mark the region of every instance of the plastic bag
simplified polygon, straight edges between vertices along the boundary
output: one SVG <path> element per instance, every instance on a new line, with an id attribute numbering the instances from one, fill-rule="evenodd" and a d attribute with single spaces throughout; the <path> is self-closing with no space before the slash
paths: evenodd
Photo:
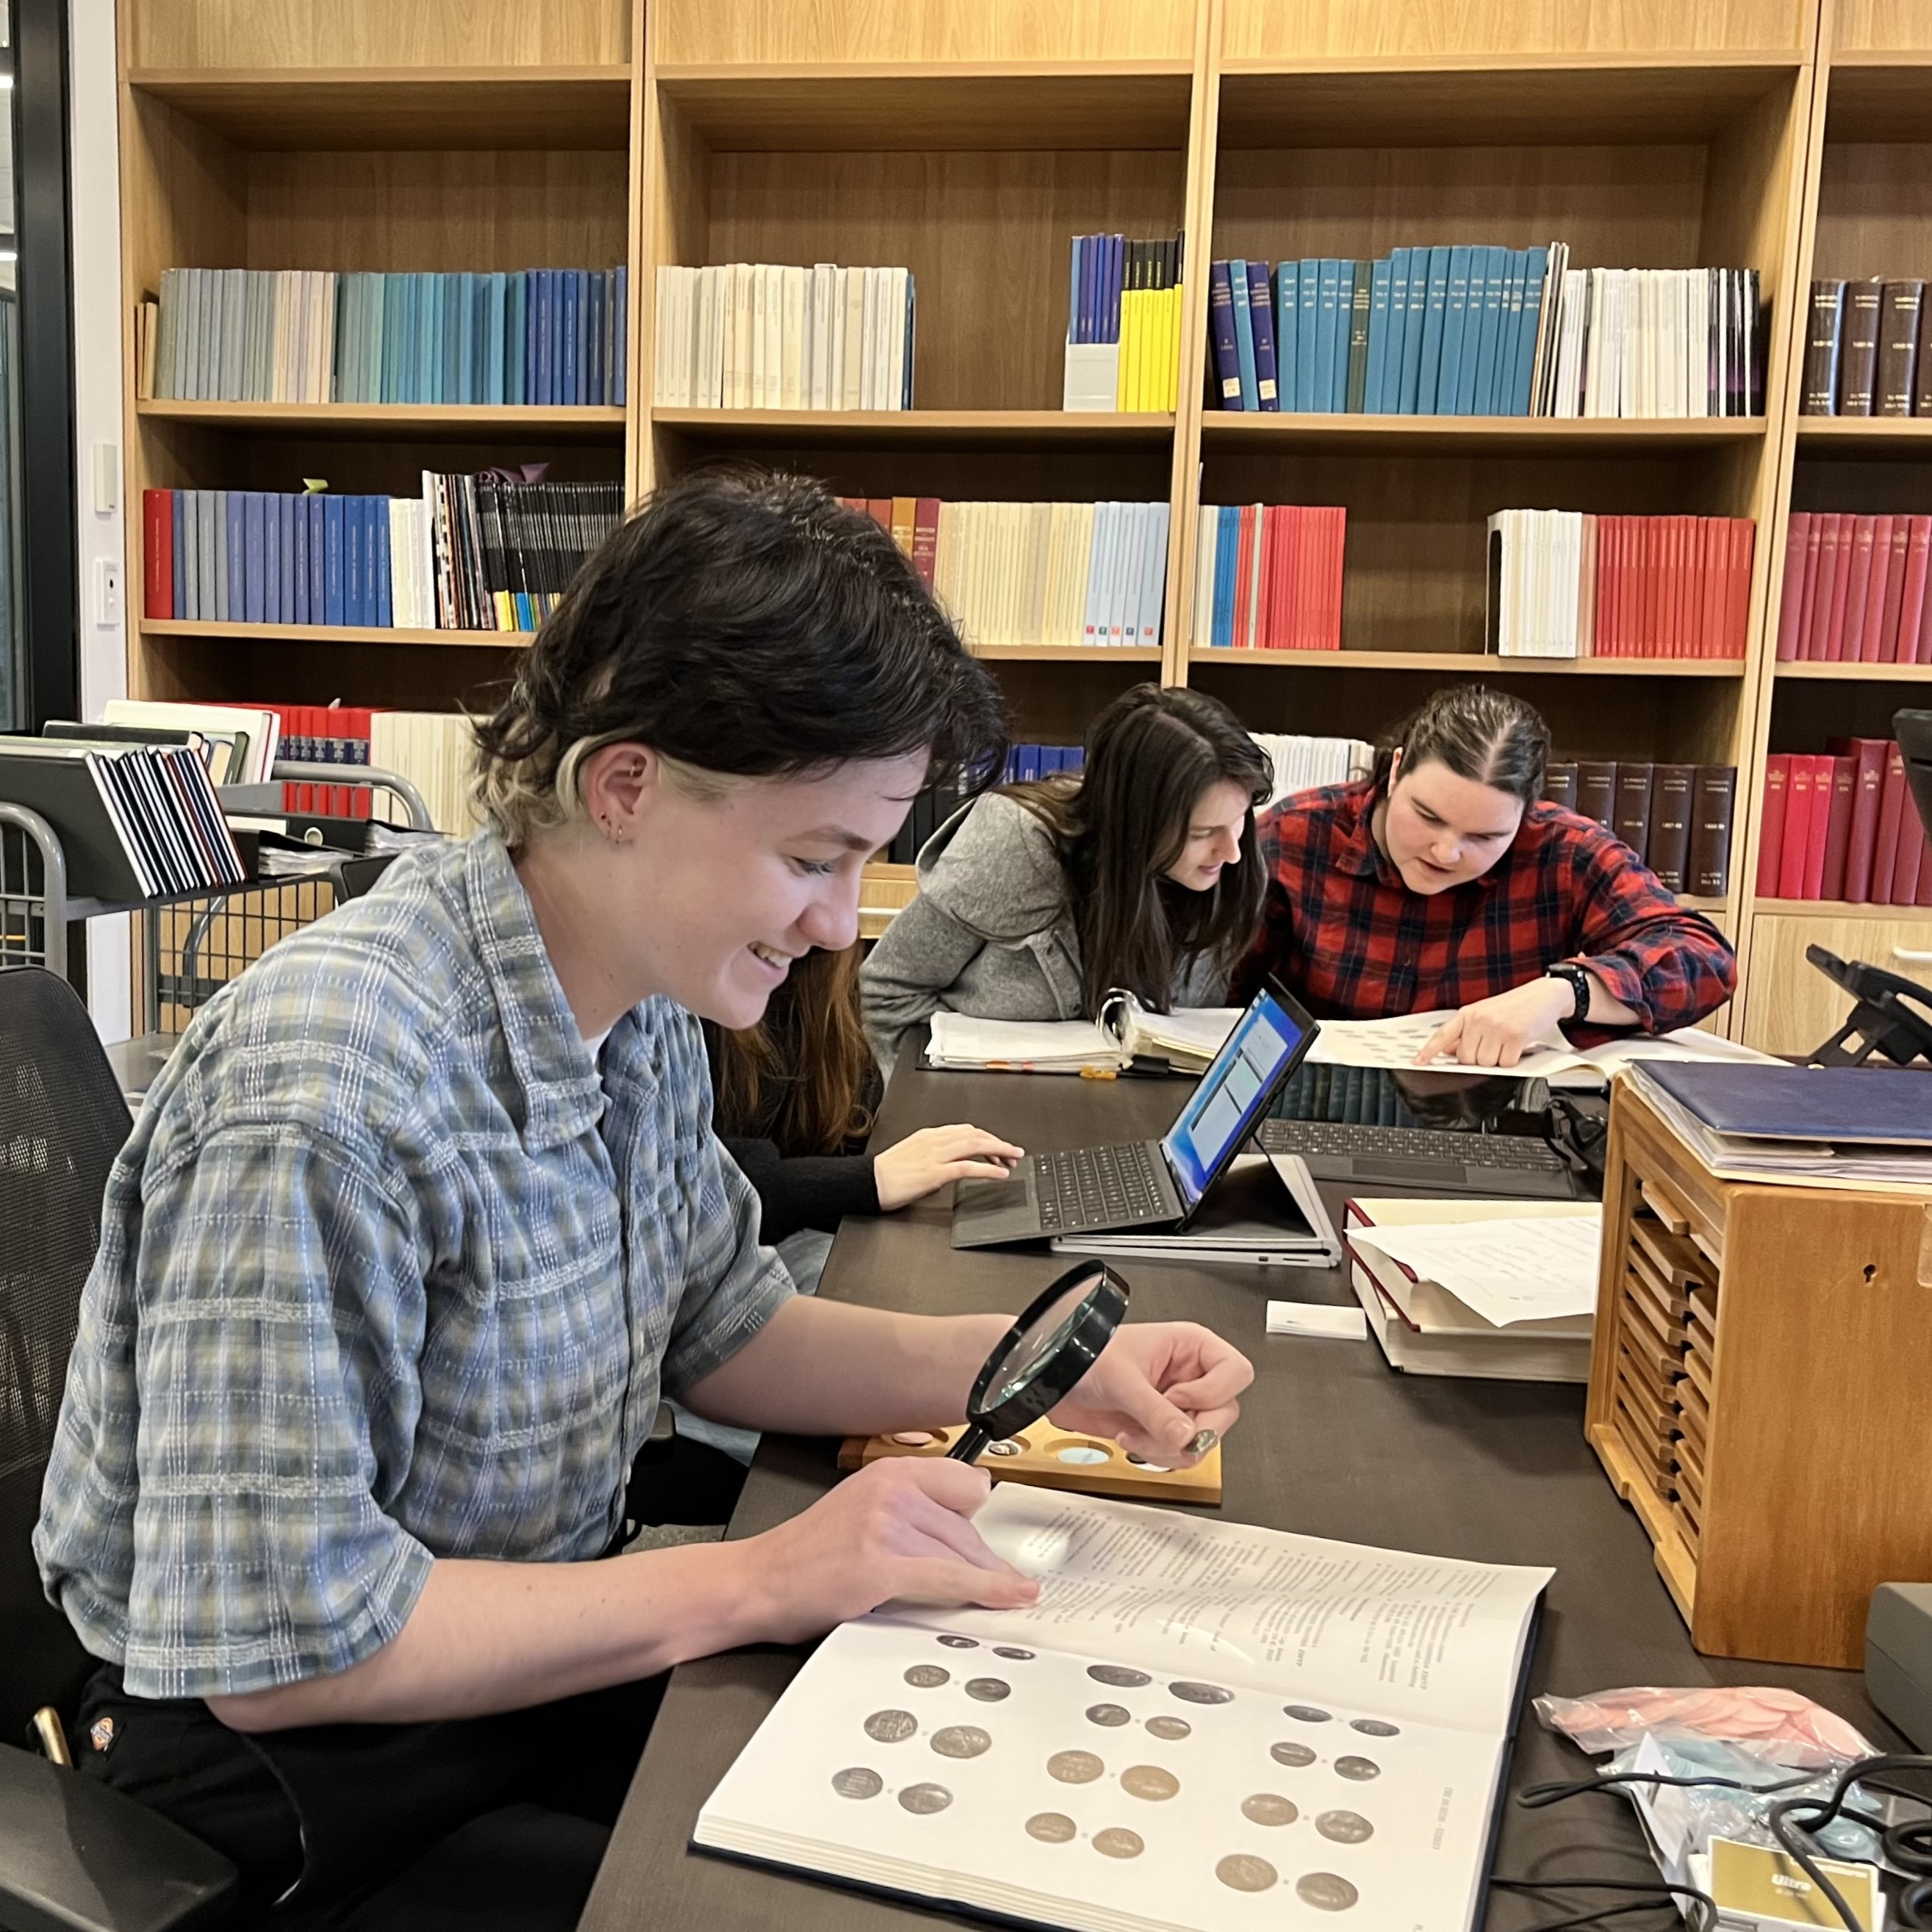
<path id="1" fill-rule="evenodd" d="M 1795 1769 L 1838 1768 L 1873 1753 L 1874 1749 L 1850 1723 L 1796 1692 L 1772 1687 L 1712 1687 L 1678 1689 L 1642 1687 L 1612 1690 L 1580 1698 L 1538 1697 L 1534 1705 L 1540 1720 L 1592 1754 L 1624 1750 L 1651 1735 L 1660 1742 L 1718 1741 L 1752 1746 L 1760 1760 Z"/>

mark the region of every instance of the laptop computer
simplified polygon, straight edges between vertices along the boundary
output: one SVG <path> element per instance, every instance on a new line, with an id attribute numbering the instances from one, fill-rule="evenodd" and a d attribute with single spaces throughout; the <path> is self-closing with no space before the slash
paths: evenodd
<path id="1" fill-rule="evenodd" d="M 1271 1117 L 1260 1122 L 1255 1138 L 1264 1153 L 1300 1156 L 1315 1178 L 1360 1190 L 1429 1192 L 1533 1199 L 1579 1199 L 1589 1194 L 1564 1158 L 1540 1132 L 1507 1130 L 1506 1124 L 1540 1120 L 1547 1097 L 1542 1082 L 1501 1076 L 1484 1078 L 1378 1069 L 1318 1066 L 1303 1068 L 1286 1087 Z"/>
<path id="2" fill-rule="evenodd" d="M 951 1245 L 962 1248 L 1131 1228 L 1184 1230 L 1316 1038 L 1318 1024 L 1283 988 L 1270 980 L 1257 993 L 1204 1073 L 1168 1132 L 1162 1138 L 1028 1155 L 1006 1180 L 960 1183 L 956 1190 Z"/>

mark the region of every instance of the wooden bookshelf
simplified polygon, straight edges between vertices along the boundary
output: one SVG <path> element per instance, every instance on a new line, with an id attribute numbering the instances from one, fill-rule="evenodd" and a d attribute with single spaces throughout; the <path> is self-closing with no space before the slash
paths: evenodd
<path id="1" fill-rule="evenodd" d="M 128 500 L 145 487 L 291 488 L 318 474 L 337 489 L 412 493 L 419 470 L 548 460 L 556 477 L 622 478 L 630 493 L 719 458 L 788 464 L 850 495 L 1017 500 L 1166 497 L 1172 510 L 1165 641 L 1160 649 L 991 651 L 1021 736 L 1065 741 L 1134 681 L 1192 682 L 1226 699 L 1251 727 L 1372 736 L 1447 678 L 1493 678 L 1533 694 L 1564 753 L 1736 763 L 1741 789 L 1726 920 L 1746 974 L 1729 1025 L 1749 1030 L 1758 938 L 1789 970 L 1790 925 L 1859 915 L 1750 899 L 1763 757 L 1882 725 L 1932 667 L 1773 664 L 1786 513 L 1798 507 L 1932 510 L 1932 424 L 1798 418 L 1802 299 L 1812 274 L 1932 270 L 1932 22 L 1906 0 L 1700 0 L 1696 6 L 1579 7 L 1567 0 L 944 0 L 887 10 L 857 0 L 560 0 L 540 9 L 505 0 L 122 0 L 123 280 L 130 305 L 169 267 L 469 269 L 630 264 L 630 404 L 623 411 L 129 403 Z M 1206 261 L 1219 255 L 1372 256 L 1418 242 L 1542 243 L 1568 241 L 1574 265 L 1755 266 L 1772 318 L 1762 416 L 1654 422 L 1230 415 L 1204 409 Z M 1743 662 L 1497 659 L 1482 652 L 1486 518 L 1516 506 L 1754 517 L 1758 530 Z M 655 268 L 737 260 L 907 263 L 919 280 L 915 409 L 902 412 L 719 412 L 653 406 Z M 130 626 L 130 688 L 155 693 L 458 704 L 503 674 L 520 635 L 136 622 Z M 1196 650 L 1188 633 L 1200 503 L 1339 502 L 1349 511 L 1342 645 L 1335 653 Z M 1148 236 L 1186 227 L 1194 272 L 1174 414 L 1071 416 L 1059 410 L 1067 238 L 1100 227 Z M 130 515 L 129 585 L 142 584 L 139 517 Z"/>

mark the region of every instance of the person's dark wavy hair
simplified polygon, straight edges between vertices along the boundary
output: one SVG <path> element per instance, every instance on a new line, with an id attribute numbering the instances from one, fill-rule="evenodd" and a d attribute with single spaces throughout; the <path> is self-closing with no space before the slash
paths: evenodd
<path id="1" fill-rule="evenodd" d="M 1005 710 L 992 675 L 975 660 L 907 558 L 872 519 L 844 508 L 818 483 L 790 475 L 732 467 L 697 472 L 660 488 L 588 560 L 526 652 L 507 698 L 476 727 L 478 802 L 514 845 L 532 830 L 573 815 L 577 766 L 597 744 L 634 739 L 688 768 L 745 777 L 800 777 L 850 760 L 929 752 L 931 782 L 997 770 L 1006 746 Z"/>
<path id="2" fill-rule="evenodd" d="M 1538 802 L 1544 793 L 1550 742 L 1547 724 L 1535 709 L 1512 694 L 1480 685 L 1461 685 L 1441 688 L 1390 730 L 1376 754 L 1373 776 L 1378 790 L 1388 792 L 1396 751 L 1402 754 L 1400 771 L 1408 773 L 1432 761 L 1442 763 L 1455 776 L 1503 791 L 1528 806 Z"/>
<path id="3" fill-rule="evenodd" d="M 1088 734 L 1084 774 L 1007 788 L 1010 794 L 1052 830 L 1060 851 L 1082 950 L 1084 1005 L 1094 1013 L 1112 988 L 1126 988 L 1153 1010 L 1166 1010 L 1178 975 L 1204 956 L 1230 974 L 1246 951 L 1258 923 L 1264 887 L 1252 813 L 1269 798 L 1274 778 L 1269 757 L 1221 702 L 1197 690 L 1138 685 L 1101 712 Z M 1240 857 L 1207 892 L 1193 892 L 1163 876 L 1184 850 L 1192 814 L 1207 790 L 1224 779 L 1240 787 L 1251 804 L 1240 840 Z"/>

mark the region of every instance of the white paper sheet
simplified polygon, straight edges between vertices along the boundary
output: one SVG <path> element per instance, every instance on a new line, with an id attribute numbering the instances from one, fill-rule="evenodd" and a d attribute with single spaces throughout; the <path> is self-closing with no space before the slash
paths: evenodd
<path id="1" fill-rule="evenodd" d="M 1636 1060 L 1666 1059 L 1773 1063 L 1773 1056 L 1696 1029 L 1682 1029 L 1660 1036 L 1624 1037 L 1587 1050 L 1571 1047 L 1558 1036 L 1526 1051 L 1510 1072 L 1523 1078 L 1558 1078 L 1579 1076 L 1595 1082 Z M 1413 1068 L 1418 1054 L 1438 1028 L 1454 1015 L 1439 1010 L 1372 1020 L 1325 1020 L 1307 1058 L 1310 1062 L 1381 1068 Z M 1429 1062 L 1424 1071 L 1495 1073 L 1499 1070 L 1439 1058 Z"/>
<path id="2" fill-rule="evenodd" d="M 1267 1305 L 1266 1330 L 1267 1334 L 1358 1340 L 1367 1339 L 1366 1316 L 1360 1307 L 1270 1300 Z"/>
<path id="3" fill-rule="evenodd" d="M 1497 1325 L 1585 1314 L 1595 1310 L 1602 1228 L 1601 1210 L 1558 1217 L 1518 1217 L 1444 1223 L 1418 1223 L 1358 1228 L 1351 1238 L 1410 1269 L 1418 1279 L 1437 1283 L 1482 1318 Z"/>

